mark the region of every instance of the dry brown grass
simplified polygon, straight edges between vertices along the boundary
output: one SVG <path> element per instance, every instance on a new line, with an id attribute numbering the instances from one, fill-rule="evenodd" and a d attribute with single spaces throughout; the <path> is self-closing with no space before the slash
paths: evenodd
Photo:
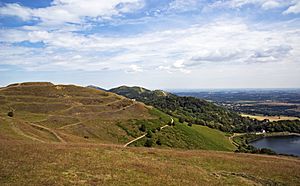
<path id="1" fill-rule="evenodd" d="M 113 185 L 285 185 L 300 185 L 300 160 L 296 158 L 273 156 L 229 153 L 209 151 L 188 151 L 156 149 L 136 148 L 124 148 L 112 145 L 74 144 L 38 144 L 26 143 L 15 141 L 0 141 L 0 185 Z"/>

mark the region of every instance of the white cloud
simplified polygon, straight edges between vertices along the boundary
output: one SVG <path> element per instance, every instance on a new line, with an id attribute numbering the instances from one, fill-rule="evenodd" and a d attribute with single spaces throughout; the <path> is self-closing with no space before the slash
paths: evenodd
<path id="1" fill-rule="evenodd" d="M 280 2 L 271 0 L 269 1 L 264 2 L 262 5 L 261 5 L 263 9 L 267 10 L 270 9 L 281 7 L 281 6 Z"/>
<path id="2" fill-rule="evenodd" d="M 131 65 L 130 65 L 126 72 L 130 73 L 143 72 L 143 70 L 140 66 L 133 64 Z"/>
<path id="3" fill-rule="evenodd" d="M 296 14 L 300 13 L 300 1 L 291 6 L 285 11 L 284 10 L 283 14 L 289 14 L 293 13 Z"/>
<path id="4" fill-rule="evenodd" d="M 32 10 L 29 8 L 23 7 L 18 4 L 14 3 L 12 4 L 7 4 L 6 6 L 2 7 L 0 7 L 0 15 L 19 16 L 23 21 L 30 20 L 32 17 Z"/>
<path id="5" fill-rule="evenodd" d="M 178 10 L 180 11 L 184 11 L 192 9 L 196 9 L 198 4 L 199 4 L 200 1 L 196 0 L 174 0 L 169 3 L 169 9 L 172 10 L 178 11 Z"/>
<path id="6" fill-rule="evenodd" d="M 296 14 L 300 12 L 300 4 L 299 0 L 229 0 L 225 1 L 217 1 L 207 5 L 204 9 L 206 10 L 210 9 L 219 8 L 241 8 L 247 5 L 253 5 L 261 8 L 265 10 L 269 10 L 273 9 L 282 8 L 287 9 L 282 13 L 284 14 L 288 14 L 292 13 Z"/>
<path id="7" fill-rule="evenodd" d="M 74 70 L 74 69 L 87 71 L 108 69 L 111 70 L 123 70 L 127 72 L 139 72 L 151 71 L 157 69 L 169 72 L 179 72 L 186 73 L 191 72 L 208 64 L 220 65 L 225 64 L 270 63 L 295 63 L 300 57 L 300 33 L 299 29 L 283 25 L 290 23 L 280 23 L 281 27 L 275 26 L 253 25 L 246 24 L 241 20 L 220 20 L 215 22 L 202 25 L 194 25 L 188 28 L 180 29 L 174 29 L 156 32 L 140 34 L 126 37 L 105 37 L 97 34 L 91 35 L 82 35 L 77 33 L 56 31 L 49 32 L 45 31 L 12 30 L 1 30 L 0 35 L 0 41 L 8 44 L 7 46 L 1 47 L 0 64 L 13 64 L 31 70 L 46 70 L 55 69 Z M 45 48 L 41 49 L 22 47 L 16 47 L 8 43 L 22 42 L 20 41 L 41 42 L 46 44 Z"/>
<path id="8" fill-rule="evenodd" d="M 4 15 L 15 16 L 19 17 L 24 20 L 36 19 L 40 20 L 42 25 L 61 25 L 67 23 L 83 23 L 87 17 L 91 18 L 102 19 L 110 19 L 111 16 L 133 11 L 143 7 L 143 1 L 139 0 L 91 0 L 87 1 L 79 0 L 55 0 L 49 7 L 41 8 L 28 8 L 15 3 L 13 4 L 7 4 L 0 8 L 0 15 Z"/>

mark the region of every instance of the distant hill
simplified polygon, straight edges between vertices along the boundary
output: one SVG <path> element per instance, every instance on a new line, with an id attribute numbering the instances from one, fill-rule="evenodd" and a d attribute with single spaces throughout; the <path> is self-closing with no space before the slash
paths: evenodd
<path id="1" fill-rule="evenodd" d="M 98 90 L 107 91 L 106 89 L 96 86 L 92 85 L 88 85 L 87 88 L 93 88 Z"/>
<path id="2" fill-rule="evenodd" d="M 201 130 L 197 127 L 191 127 L 181 124 L 175 121 L 175 126 L 170 126 L 158 131 L 159 128 L 168 124 L 171 120 L 170 116 L 152 107 L 148 106 L 143 103 L 129 99 L 114 93 L 104 91 L 99 89 L 82 87 L 71 85 L 55 85 L 51 83 L 30 83 L 16 83 L 0 89 L 0 121 L 1 125 L 6 127 L 0 128 L 0 139 L 42 142 L 47 143 L 51 142 L 68 143 L 94 143 L 117 144 L 123 145 L 128 142 L 144 134 L 148 131 L 151 131 L 151 137 L 146 137 L 130 145 L 139 146 L 143 146 L 151 141 L 150 146 L 170 147 L 192 149 L 229 150 L 234 150 L 235 148 L 223 133 L 207 128 Z M 152 92 L 157 96 L 165 96 L 165 93 L 158 91 Z M 137 89 L 138 92 L 146 92 L 149 90 L 143 89 Z M 12 117 L 8 116 L 11 111 Z M 140 129 L 143 125 L 144 129 Z"/>

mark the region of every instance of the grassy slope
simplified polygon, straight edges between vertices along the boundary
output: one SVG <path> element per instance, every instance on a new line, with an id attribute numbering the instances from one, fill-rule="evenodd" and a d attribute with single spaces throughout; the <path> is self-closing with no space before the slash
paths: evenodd
<path id="1" fill-rule="evenodd" d="M 155 129 L 167 124 L 171 120 L 170 116 L 163 113 L 154 108 L 147 107 L 140 103 L 135 102 L 112 93 L 108 93 L 104 91 L 81 87 L 70 85 L 61 85 L 41 84 L 30 84 L 10 86 L 9 88 L 0 89 L 0 100 L 2 103 L 0 106 L 0 123 L 4 123 L 0 129 L 0 136 L 4 139 L 18 139 L 30 141 L 80 143 L 104 143 L 123 144 L 143 134 L 139 129 L 140 125 L 145 124 L 148 130 Z M 204 127 L 197 126 L 189 127 L 187 125 L 179 124 L 174 127 L 168 127 L 153 135 L 154 142 L 159 138 L 162 142 L 162 147 L 167 147 L 191 149 L 230 150 L 234 149 L 227 138 L 221 132 Z M 6 115 L 10 107 L 16 109 L 14 118 L 10 118 Z M 132 145 L 144 146 L 146 139 L 142 139 Z"/>
<path id="2" fill-rule="evenodd" d="M 226 185 L 300 185 L 300 160 L 295 158 L 246 154 L 240 154 L 220 152 L 204 151 L 186 151 L 140 148 L 125 148 L 113 146 L 107 146 L 79 144 L 68 145 L 60 144 L 26 144 L 2 140 L 0 143 L 0 185 Z"/>
<path id="3" fill-rule="evenodd" d="M 195 125 L 191 127 L 185 124 L 180 124 L 178 123 L 174 126 L 169 126 L 163 129 L 159 132 L 154 133 L 152 138 L 154 143 L 153 147 L 160 147 L 155 143 L 158 139 L 162 142 L 162 147 L 180 148 L 189 149 L 200 149 L 213 150 L 232 151 L 237 148 L 229 141 L 227 136 L 223 132 L 203 126 Z M 146 138 L 138 141 L 132 145 L 141 146 L 146 142 Z"/>
<path id="4" fill-rule="evenodd" d="M 135 103 L 128 99 L 114 94 L 98 90 L 70 85 L 32 84 L 33 85 L 11 86 L 7 88 L 0 89 L 0 111 L 1 123 L 9 123 L 5 125 L 7 130 L 3 133 L 4 127 L 0 130 L 2 134 L 15 132 L 14 136 L 18 136 L 25 140 L 32 141 L 33 137 L 46 142 L 59 142 L 53 136 L 53 132 L 62 138 L 65 142 L 114 143 L 124 143 L 140 134 L 137 124 L 135 126 L 133 120 L 141 120 L 156 119 L 157 117 L 149 113 L 149 108 L 140 103 Z M 116 124 L 123 122 L 126 127 L 131 127 L 133 136 L 129 135 Z M 11 108 L 15 109 L 15 114 L 13 118 L 7 117 L 7 113 Z"/>

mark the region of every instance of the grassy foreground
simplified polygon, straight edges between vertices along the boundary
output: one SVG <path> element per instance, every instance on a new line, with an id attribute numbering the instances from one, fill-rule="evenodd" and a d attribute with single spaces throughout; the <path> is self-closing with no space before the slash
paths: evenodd
<path id="1" fill-rule="evenodd" d="M 0 143 L 0 185 L 300 185 L 300 160 L 296 158 L 247 154 L 239 154 L 228 152 L 200 151 L 189 151 L 141 148 L 124 148 L 119 146 L 92 144 L 63 144 L 59 143 L 55 144 L 27 143 L 16 141 L 8 141 L 2 140 Z"/>

